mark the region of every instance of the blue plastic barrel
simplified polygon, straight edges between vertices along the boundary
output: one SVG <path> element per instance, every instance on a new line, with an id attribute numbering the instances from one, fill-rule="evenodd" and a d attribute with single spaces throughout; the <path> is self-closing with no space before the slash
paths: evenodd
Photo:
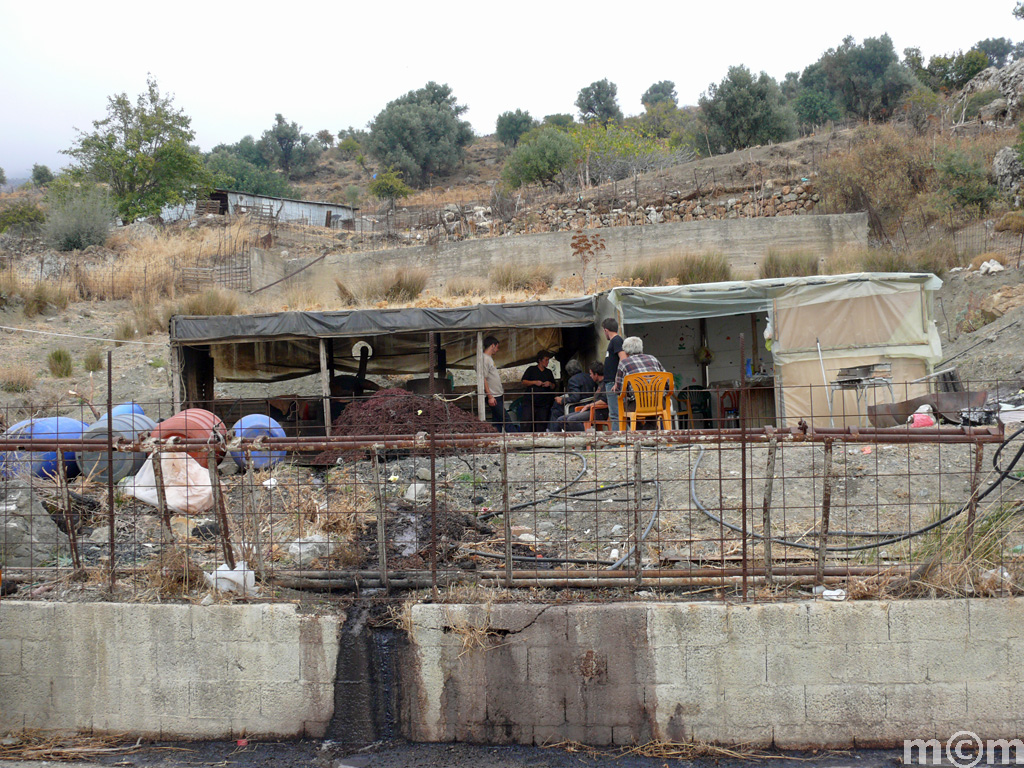
<path id="1" fill-rule="evenodd" d="M 114 416 L 129 414 L 136 414 L 145 415 L 144 409 L 138 404 L 133 401 L 117 405 L 112 408 L 110 414 Z"/>
<path id="2" fill-rule="evenodd" d="M 130 412 L 115 415 L 110 420 L 114 442 L 121 438 L 133 442 L 156 427 L 156 423 L 144 414 Z M 77 453 L 76 458 L 82 474 L 96 481 L 105 483 L 107 479 L 107 450 L 90 450 Z M 125 477 L 135 475 L 147 460 L 147 454 L 142 452 L 115 452 L 112 459 L 114 482 L 118 481 Z M 108 418 L 104 416 L 86 430 L 83 437 L 90 440 L 97 439 L 106 440 L 108 433 Z"/>
<path id="3" fill-rule="evenodd" d="M 26 420 L 15 424 L 4 433 L 4 437 L 26 439 L 80 440 L 88 426 L 85 423 L 75 419 L 66 417 L 49 417 Z M 57 451 L 40 452 L 9 452 L 0 456 L 0 476 L 11 477 L 17 474 L 26 473 L 41 477 L 55 476 L 57 472 Z M 70 479 L 79 475 L 79 468 L 73 451 L 62 451 L 66 475 Z"/>
<path id="4" fill-rule="evenodd" d="M 286 437 L 285 432 L 278 422 L 269 416 L 258 414 L 252 414 L 243 417 L 236 422 L 231 429 L 234 435 L 245 438 L 272 437 Z M 253 467 L 257 469 L 265 469 L 285 459 L 286 453 L 283 449 L 275 451 L 253 451 L 251 455 Z M 238 451 L 232 451 L 231 456 L 240 468 L 245 468 L 245 453 Z"/>

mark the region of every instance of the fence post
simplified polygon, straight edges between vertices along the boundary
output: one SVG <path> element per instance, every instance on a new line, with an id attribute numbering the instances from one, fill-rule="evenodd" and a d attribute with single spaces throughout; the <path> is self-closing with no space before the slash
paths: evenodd
<path id="1" fill-rule="evenodd" d="M 832 484 L 832 456 L 833 438 L 826 438 L 824 442 L 824 455 L 822 509 L 821 528 L 819 538 L 819 546 L 817 556 L 817 563 L 816 584 L 824 584 L 824 570 L 829 531 Z"/>

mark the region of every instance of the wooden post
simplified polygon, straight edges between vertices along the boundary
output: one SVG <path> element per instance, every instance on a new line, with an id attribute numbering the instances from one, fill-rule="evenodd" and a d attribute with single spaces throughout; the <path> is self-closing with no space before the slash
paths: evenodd
<path id="1" fill-rule="evenodd" d="M 476 359 L 478 416 L 480 421 L 486 421 L 486 397 L 484 389 L 483 368 L 483 332 L 477 332 L 477 346 Z"/>
<path id="2" fill-rule="evenodd" d="M 172 385 L 172 396 L 174 413 L 178 413 L 182 408 L 181 364 L 181 357 L 177 345 L 172 345 L 170 351 L 170 366 Z"/>
<path id="3" fill-rule="evenodd" d="M 330 436 L 331 432 L 330 388 L 330 382 L 327 361 L 326 343 L 324 339 L 319 340 L 320 370 L 324 416 L 325 436 Z"/>

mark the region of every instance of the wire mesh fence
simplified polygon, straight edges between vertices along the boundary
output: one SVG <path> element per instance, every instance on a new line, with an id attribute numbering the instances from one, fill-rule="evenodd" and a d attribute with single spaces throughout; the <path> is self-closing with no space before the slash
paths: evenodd
<path id="1" fill-rule="evenodd" d="M 3 584 L 21 596 L 119 596 L 132 599 L 206 599 L 225 594 L 293 600 L 297 589 L 403 598 L 412 589 L 447 590 L 470 586 L 588 600 L 587 594 L 626 597 L 668 593 L 684 599 L 778 600 L 818 591 L 835 598 L 923 594 L 954 596 L 1007 594 L 1024 588 L 1024 521 L 1018 460 L 1024 448 L 1020 430 L 998 422 L 1016 417 L 1016 388 L 988 389 L 979 407 L 968 391 L 954 402 L 933 393 L 934 417 L 915 409 L 895 426 L 873 426 L 889 412 L 851 413 L 835 426 L 836 410 L 766 423 L 749 411 L 750 390 L 740 383 L 734 410 L 713 390 L 710 411 L 692 412 L 700 391 L 674 392 L 666 417 L 655 414 L 622 431 L 604 429 L 599 413 L 591 431 L 559 431 L 543 414 L 517 431 L 498 432 L 478 419 L 476 396 L 457 399 L 399 391 L 327 399 L 337 414 L 329 436 L 323 426 L 323 399 L 219 400 L 175 414 L 166 403 L 130 404 L 105 420 L 84 406 L 44 418 L 9 409 L 0 443 Z M 828 402 L 823 391 L 808 396 L 816 403 Z M 679 394 L 691 402 L 690 413 L 679 405 Z"/>

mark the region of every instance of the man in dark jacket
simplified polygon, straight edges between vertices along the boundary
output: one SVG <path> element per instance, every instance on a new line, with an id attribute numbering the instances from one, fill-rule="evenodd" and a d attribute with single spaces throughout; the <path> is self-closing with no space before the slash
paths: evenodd
<path id="1" fill-rule="evenodd" d="M 549 431 L 583 431 L 585 422 L 590 418 L 589 408 L 579 412 L 575 411 L 574 405 L 597 400 L 606 401 L 606 394 L 603 388 L 604 372 L 604 362 L 595 362 L 590 365 L 587 375 L 591 383 L 591 394 L 582 394 L 570 403 L 565 403 L 568 412 L 553 422 Z M 606 409 L 601 409 L 602 419 L 607 412 Z M 569 397 L 568 393 L 563 399 Z"/>
<path id="2" fill-rule="evenodd" d="M 557 424 L 558 419 L 569 410 L 571 405 L 593 394 L 595 386 L 589 373 L 584 373 L 580 364 L 575 358 L 566 363 L 566 372 L 570 377 L 567 384 L 565 394 L 555 397 L 550 412 L 550 419 L 547 431 L 551 432 L 560 430 Z"/>

